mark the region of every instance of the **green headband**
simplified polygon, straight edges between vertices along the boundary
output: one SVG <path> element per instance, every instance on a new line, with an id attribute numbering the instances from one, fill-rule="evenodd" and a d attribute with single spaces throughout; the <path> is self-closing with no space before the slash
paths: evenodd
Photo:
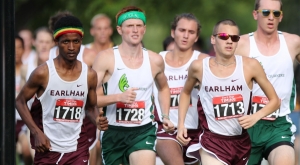
<path id="1" fill-rule="evenodd" d="M 130 12 L 123 13 L 123 14 L 119 16 L 117 23 L 118 26 L 122 26 L 120 25 L 125 21 L 129 19 L 138 19 L 142 20 L 145 25 L 146 23 L 146 18 L 144 13 L 139 11 L 128 11 Z"/>

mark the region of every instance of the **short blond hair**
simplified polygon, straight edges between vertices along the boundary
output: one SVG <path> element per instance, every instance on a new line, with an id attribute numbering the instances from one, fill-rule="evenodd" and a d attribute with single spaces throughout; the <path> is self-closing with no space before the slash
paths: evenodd
<path id="1" fill-rule="evenodd" d="M 111 18 L 106 15 L 107 14 L 100 13 L 98 14 L 97 14 L 92 18 L 90 23 L 92 27 L 93 27 L 96 20 L 104 18 L 108 19 L 111 25 Z"/>
<path id="2" fill-rule="evenodd" d="M 260 1 L 262 0 L 255 0 L 254 9 L 254 10 L 258 10 L 260 6 Z M 281 0 L 272 0 L 275 1 L 279 1 L 280 3 L 280 10 L 282 10 L 282 8 L 283 4 Z"/>

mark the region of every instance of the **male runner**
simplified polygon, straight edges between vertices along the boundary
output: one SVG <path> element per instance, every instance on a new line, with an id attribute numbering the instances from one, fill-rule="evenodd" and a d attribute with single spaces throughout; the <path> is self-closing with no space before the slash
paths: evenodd
<path id="1" fill-rule="evenodd" d="M 97 53 L 106 49 L 111 48 L 115 45 L 114 44 L 111 40 L 111 37 L 113 33 L 113 30 L 111 24 L 111 20 L 107 15 L 103 14 L 96 14 L 91 20 L 91 25 L 90 34 L 93 36 L 94 40 L 93 42 L 85 45 L 85 47 L 95 51 Z M 94 158 L 92 156 L 96 157 L 94 161 L 100 162 L 102 161 L 101 156 L 102 158 L 100 139 L 99 140 L 100 134 L 99 130 L 98 132 L 97 130 L 97 137 L 95 147 L 92 148 L 92 153 L 90 158 Z"/>
<path id="2" fill-rule="evenodd" d="M 22 86 L 24 85 L 27 80 L 28 80 L 31 73 L 36 67 L 42 64 L 48 60 L 49 58 L 49 53 L 50 49 L 54 46 L 55 42 L 54 44 L 52 33 L 48 28 L 44 27 L 39 27 L 35 32 L 33 45 L 35 46 L 36 50 L 37 57 L 33 60 L 28 62 L 27 65 L 23 65 L 21 71 L 21 75 L 22 79 L 21 82 Z"/>
<path id="3" fill-rule="evenodd" d="M 189 65 L 195 60 L 207 57 L 208 55 L 193 50 L 193 46 L 199 36 L 201 26 L 197 18 L 193 14 L 187 13 L 176 15 L 171 25 L 171 32 L 172 40 L 174 37 L 174 49 L 171 51 L 164 51 L 159 54 L 164 58 L 165 66 L 165 72 L 170 90 L 170 119 L 176 128 L 177 127 L 178 119 L 178 105 L 181 91 L 186 81 Z M 199 164 L 198 160 L 186 157 L 186 150 L 190 144 L 199 143 L 199 138 L 200 128 L 197 107 L 198 96 L 197 95 L 199 90 L 194 87 L 191 94 L 192 96 L 188 112 L 186 118 L 185 127 L 189 129 L 188 134 L 192 139 L 188 146 L 183 146 L 176 140 L 177 130 L 173 133 L 166 133 L 163 129 L 161 117 L 162 117 L 160 106 L 157 106 L 157 110 L 155 114 L 155 118 L 158 122 L 157 143 L 156 149 L 158 154 L 164 163 L 168 165 Z M 155 104 L 159 105 L 159 101 L 157 97 L 157 89 L 154 87 L 154 92 Z"/>
<path id="4" fill-rule="evenodd" d="M 98 14 L 94 16 L 91 21 L 91 25 L 90 34 L 93 36 L 94 40 L 93 42 L 86 45 L 85 44 L 86 47 L 91 49 L 98 53 L 106 49 L 111 48 L 115 45 L 114 44 L 111 40 L 111 37 L 113 33 L 113 30 L 111 26 L 111 19 L 107 16 L 104 14 Z"/>
<path id="5" fill-rule="evenodd" d="M 23 29 L 21 30 L 20 30 L 18 34 L 19 34 L 19 35 L 24 41 L 24 53 L 22 57 L 22 62 L 23 64 L 27 64 L 28 62 L 33 61 L 36 57 L 36 53 L 34 49 L 33 48 L 33 35 L 31 31 L 32 30 L 27 29 Z"/>
<path id="6" fill-rule="evenodd" d="M 97 99 L 96 94 L 97 76 L 96 72 L 85 64 L 77 60 L 77 56 L 79 52 L 83 35 L 82 25 L 78 18 L 71 16 L 67 16 L 57 21 L 54 27 L 54 37 L 55 41 L 58 46 L 59 54 L 56 59 L 51 59 L 34 70 L 29 79 L 21 91 L 16 100 L 16 107 L 22 118 L 30 130 L 32 135 L 32 146 L 36 151 L 34 160 L 34 164 L 80 164 L 84 165 L 88 164 L 89 155 L 87 143 L 86 130 L 82 121 L 85 114 L 84 108 L 88 112 L 87 114 L 95 124 L 98 123 L 99 127 L 105 129 L 105 122 L 100 123 L 100 116 L 93 114 L 98 114 L 98 110 L 95 107 Z M 30 112 L 27 106 L 27 101 L 33 97 L 35 94 L 36 98 Z"/>
<path id="7" fill-rule="evenodd" d="M 125 165 L 132 164 L 154 165 L 156 156 L 155 151 L 157 123 L 153 122 L 154 117 L 153 113 L 152 92 L 153 83 L 156 83 L 158 90 L 161 109 L 163 116 L 169 116 L 169 99 L 162 99 L 170 97 L 169 90 L 164 71 L 164 66 L 163 59 L 157 54 L 142 47 L 141 42 L 146 30 L 146 18 L 144 12 L 138 7 L 130 6 L 122 9 L 116 14 L 117 30 L 122 38 L 122 43 L 118 46 L 105 50 L 98 55 L 93 66 L 98 75 L 98 91 L 97 106 L 102 107 L 109 121 L 109 129 L 103 133 L 102 140 L 103 163 L 108 164 L 121 164 Z M 163 121 L 164 127 L 166 131 L 170 131 L 174 129 L 172 124 L 169 119 L 165 117 Z"/>
<path id="8" fill-rule="evenodd" d="M 252 14 L 257 23 L 257 28 L 255 32 L 241 36 L 241 40 L 235 54 L 253 58 L 259 61 L 263 68 L 268 79 L 275 89 L 281 101 L 281 106 L 272 114 L 265 117 L 256 124 L 255 126 L 248 130 L 252 142 L 251 155 L 249 160 L 249 164 L 252 165 L 260 164 L 263 157 L 268 160 L 269 164 L 274 165 L 294 165 L 295 160 L 293 144 L 295 138 L 294 135 L 296 129 L 288 115 L 293 109 L 290 108 L 290 104 L 294 104 L 294 98 L 291 98 L 293 92 L 293 78 L 294 74 L 293 69 L 293 63 L 296 59 L 300 62 L 300 37 L 297 35 L 284 32 L 278 31 L 278 26 L 283 17 L 282 6 L 282 0 L 256 0 Z M 253 96 L 252 113 L 259 112 L 261 107 L 263 107 L 268 100 L 260 87 L 256 84 L 254 84 L 253 91 Z"/>
<path id="9" fill-rule="evenodd" d="M 202 104 L 202 110 L 200 116 L 200 124 L 203 130 L 199 138 L 199 143 L 189 147 L 186 154 L 191 157 L 200 154 L 202 165 L 224 165 L 246 165 L 249 158 L 251 147 L 251 142 L 248 134 L 246 130 L 255 124 L 261 118 L 275 111 L 279 107 L 280 102 L 272 86 L 266 77 L 260 64 L 255 60 L 250 58 L 233 55 L 239 40 L 239 29 L 235 22 L 231 20 L 221 20 L 215 26 L 211 38 L 211 42 L 214 47 L 216 53 L 216 57 L 208 57 L 202 60 L 196 60 L 190 65 L 186 82 L 181 94 L 179 105 L 179 118 L 177 139 L 184 145 L 187 145 L 191 139 L 184 124 L 187 111 L 190 104 L 190 96 L 196 82 L 199 82 L 201 86 L 198 94 Z M 269 100 L 265 107 L 258 112 L 252 115 L 248 115 L 251 104 L 251 90 L 253 86 L 253 81 L 257 82 L 265 92 Z"/>
<path id="10" fill-rule="evenodd" d="M 88 117 L 83 118 L 83 122 L 87 130 L 89 130 L 87 133 L 88 138 L 87 141 L 89 147 L 90 153 L 90 157 L 89 164 L 92 165 L 96 165 L 96 160 L 98 159 L 96 158 L 101 159 L 101 155 L 97 156 L 96 148 L 96 144 L 99 139 L 97 135 L 97 127 L 92 123 Z M 93 63 L 96 56 L 96 52 L 92 50 L 87 48 L 83 45 L 81 45 L 80 51 L 77 57 L 77 61 L 78 60 L 85 63 L 89 66 L 91 67 Z M 54 24 L 60 19 L 63 17 L 68 16 L 73 16 L 71 12 L 66 11 L 62 11 L 64 12 L 59 12 L 57 13 L 49 19 L 49 28 L 53 31 Z M 50 50 L 49 57 L 49 59 L 55 59 L 58 54 L 58 47 L 56 46 Z"/>

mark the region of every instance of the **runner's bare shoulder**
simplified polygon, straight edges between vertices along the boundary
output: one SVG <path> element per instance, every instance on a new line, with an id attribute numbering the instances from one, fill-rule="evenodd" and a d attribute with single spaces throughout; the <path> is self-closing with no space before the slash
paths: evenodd
<path id="1" fill-rule="evenodd" d="M 201 60 L 205 58 L 211 56 L 205 53 L 200 53 L 198 57 L 198 60 Z"/>
<path id="2" fill-rule="evenodd" d="M 242 35 L 240 36 L 240 40 L 238 41 L 238 45 L 235 51 L 235 54 L 238 55 L 239 55 L 247 57 L 249 56 L 250 48 L 250 44 L 249 35 L 247 34 Z"/>
<path id="3" fill-rule="evenodd" d="M 114 62 L 114 53 L 113 48 L 110 48 L 99 52 L 96 57 L 94 62 L 93 67 L 94 69 L 94 65 L 100 65 L 98 64 L 104 65 L 108 64 L 108 65 L 112 62 Z"/>
<path id="4" fill-rule="evenodd" d="M 44 64 L 39 65 L 31 74 L 28 81 L 32 83 L 41 85 L 43 84 L 47 84 L 48 79 L 49 75 L 49 71 L 47 63 L 42 63 Z"/>
<path id="5" fill-rule="evenodd" d="M 164 66 L 164 61 L 161 55 L 157 54 L 157 53 L 150 50 L 148 50 L 149 58 L 150 58 L 150 62 L 158 66 Z"/>

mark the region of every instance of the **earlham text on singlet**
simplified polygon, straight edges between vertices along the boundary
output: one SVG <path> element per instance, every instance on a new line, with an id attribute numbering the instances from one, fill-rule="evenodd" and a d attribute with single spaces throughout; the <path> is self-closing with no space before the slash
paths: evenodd
<path id="1" fill-rule="evenodd" d="M 53 96 L 79 96 L 84 97 L 85 92 L 84 91 L 68 90 L 50 90 L 50 95 Z"/>
<path id="2" fill-rule="evenodd" d="M 205 86 L 205 91 L 208 92 L 222 92 L 237 91 L 242 91 L 242 85 L 231 85 L 233 86 L 229 85 L 231 86 Z"/>
<path id="3" fill-rule="evenodd" d="M 185 75 L 171 75 L 167 76 L 168 81 L 184 80 L 188 79 L 187 78 L 187 74 Z"/>

